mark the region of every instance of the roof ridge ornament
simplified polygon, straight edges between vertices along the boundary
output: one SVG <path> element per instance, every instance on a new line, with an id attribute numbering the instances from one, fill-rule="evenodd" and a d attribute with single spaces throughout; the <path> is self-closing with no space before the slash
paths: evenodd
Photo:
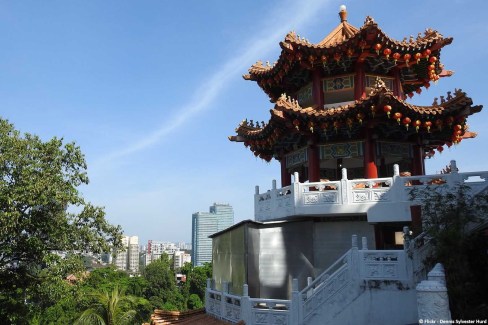
<path id="1" fill-rule="evenodd" d="M 341 20 L 341 22 L 347 22 L 347 9 L 345 5 L 341 5 L 340 8 L 339 16 Z"/>

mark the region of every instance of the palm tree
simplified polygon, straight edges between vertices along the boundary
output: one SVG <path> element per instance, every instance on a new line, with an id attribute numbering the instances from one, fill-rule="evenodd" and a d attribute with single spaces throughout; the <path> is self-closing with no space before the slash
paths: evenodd
<path id="1" fill-rule="evenodd" d="M 127 303 L 133 302 L 130 296 L 125 296 L 125 291 L 117 286 L 110 292 L 106 291 L 95 293 L 94 296 L 97 302 L 90 308 L 84 311 L 75 323 L 75 325 L 118 325 L 129 324 L 132 322 L 137 311 L 133 310 L 124 310 L 123 306 Z"/>

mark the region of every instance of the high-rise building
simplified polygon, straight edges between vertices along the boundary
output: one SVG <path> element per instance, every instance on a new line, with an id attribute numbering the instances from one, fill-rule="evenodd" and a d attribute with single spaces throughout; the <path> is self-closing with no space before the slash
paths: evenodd
<path id="1" fill-rule="evenodd" d="M 131 272 L 132 273 L 137 273 L 139 270 L 139 255 L 138 236 L 123 236 L 122 239 L 123 250 L 118 251 L 114 260 L 114 263 L 117 269 Z"/>
<path id="2" fill-rule="evenodd" d="M 197 212 L 192 215 L 192 254 L 191 258 L 194 266 L 201 266 L 203 263 L 212 261 L 212 240 L 208 237 L 215 233 L 223 230 L 233 225 L 234 219 L 234 213 L 231 205 L 215 203 L 210 207 L 209 212 Z"/>
<path id="3" fill-rule="evenodd" d="M 191 255 L 183 251 L 175 251 L 173 255 L 173 261 L 174 269 L 177 270 L 181 268 L 186 263 L 192 262 L 191 261 Z"/>

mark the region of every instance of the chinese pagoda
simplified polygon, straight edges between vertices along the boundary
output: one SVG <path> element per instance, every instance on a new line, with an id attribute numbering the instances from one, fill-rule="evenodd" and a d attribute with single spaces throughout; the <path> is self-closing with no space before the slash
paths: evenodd
<path id="1" fill-rule="evenodd" d="M 213 242 L 213 279 L 207 291 L 207 312 L 230 321 L 246 319 L 252 324 L 338 324 L 350 317 L 342 308 L 350 305 L 352 315 L 364 313 L 359 301 L 369 304 L 368 320 L 381 324 L 381 316 L 370 316 L 385 306 L 406 322 L 417 321 L 416 315 L 404 314 L 416 308 L 415 288 L 420 272 L 407 257 L 404 244 L 404 234 L 421 234 L 421 220 L 419 208 L 407 195 L 412 188 L 429 184 L 453 184 L 474 175 L 460 175 L 453 161 L 447 174 L 425 175 L 424 159 L 477 134 L 468 130 L 467 117 L 481 111 L 482 105 L 476 105 L 460 88 L 434 99 L 432 106 L 416 106 L 405 101 L 443 78 L 453 75 L 441 62 L 441 50 L 453 40 L 432 29 L 401 41 L 392 39 L 381 30 L 372 18 L 368 16 L 360 29 L 348 24 L 346 7 L 342 6 L 339 14 L 341 23 L 320 42 L 315 44 L 291 31 L 280 44 L 281 54 L 274 64 L 256 62 L 243 78 L 257 82 L 273 104 L 268 122 L 241 121 L 230 141 L 243 143 L 256 156 L 266 161 L 279 160 L 281 167 L 281 189 L 273 180 L 272 189 L 261 193 L 257 186 L 255 196 L 255 220 L 244 221 L 212 236 Z M 243 315 L 247 303 L 236 296 L 261 298 Z M 486 190 L 485 175 L 479 183 L 469 183 L 477 190 Z M 374 287 L 388 289 L 369 294 L 369 298 L 360 294 Z M 362 250 L 358 250 L 357 237 L 362 237 Z M 367 300 L 376 295 L 376 303 Z"/>

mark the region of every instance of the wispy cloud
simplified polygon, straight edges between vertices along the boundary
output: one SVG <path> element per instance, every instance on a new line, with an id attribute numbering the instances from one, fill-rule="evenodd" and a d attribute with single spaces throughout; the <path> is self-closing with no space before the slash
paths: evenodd
<path id="1" fill-rule="evenodd" d="M 246 45 L 237 51 L 238 54 L 234 55 L 200 87 L 194 89 L 192 98 L 178 109 L 178 114 L 167 120 L 157 129 L 124 148 L 111 152 L 99 159 L 98 163 L 105 164 L 110 161 L 128 156 L 151 147 L 182 126 L 196 115 L 209 108 L 230 81 L 248 68 L 250 63 L 265 56 L 277 47 L 277 43 L 283 39 L 284 35 L 292 29 L 298 29 L 304 26 L 316 15 L 332 2 L 331 0 L 292 1 L 290 0 L 275 10 L 263 25 L 262 34 L 256 35 L 241 43 Z"/>

